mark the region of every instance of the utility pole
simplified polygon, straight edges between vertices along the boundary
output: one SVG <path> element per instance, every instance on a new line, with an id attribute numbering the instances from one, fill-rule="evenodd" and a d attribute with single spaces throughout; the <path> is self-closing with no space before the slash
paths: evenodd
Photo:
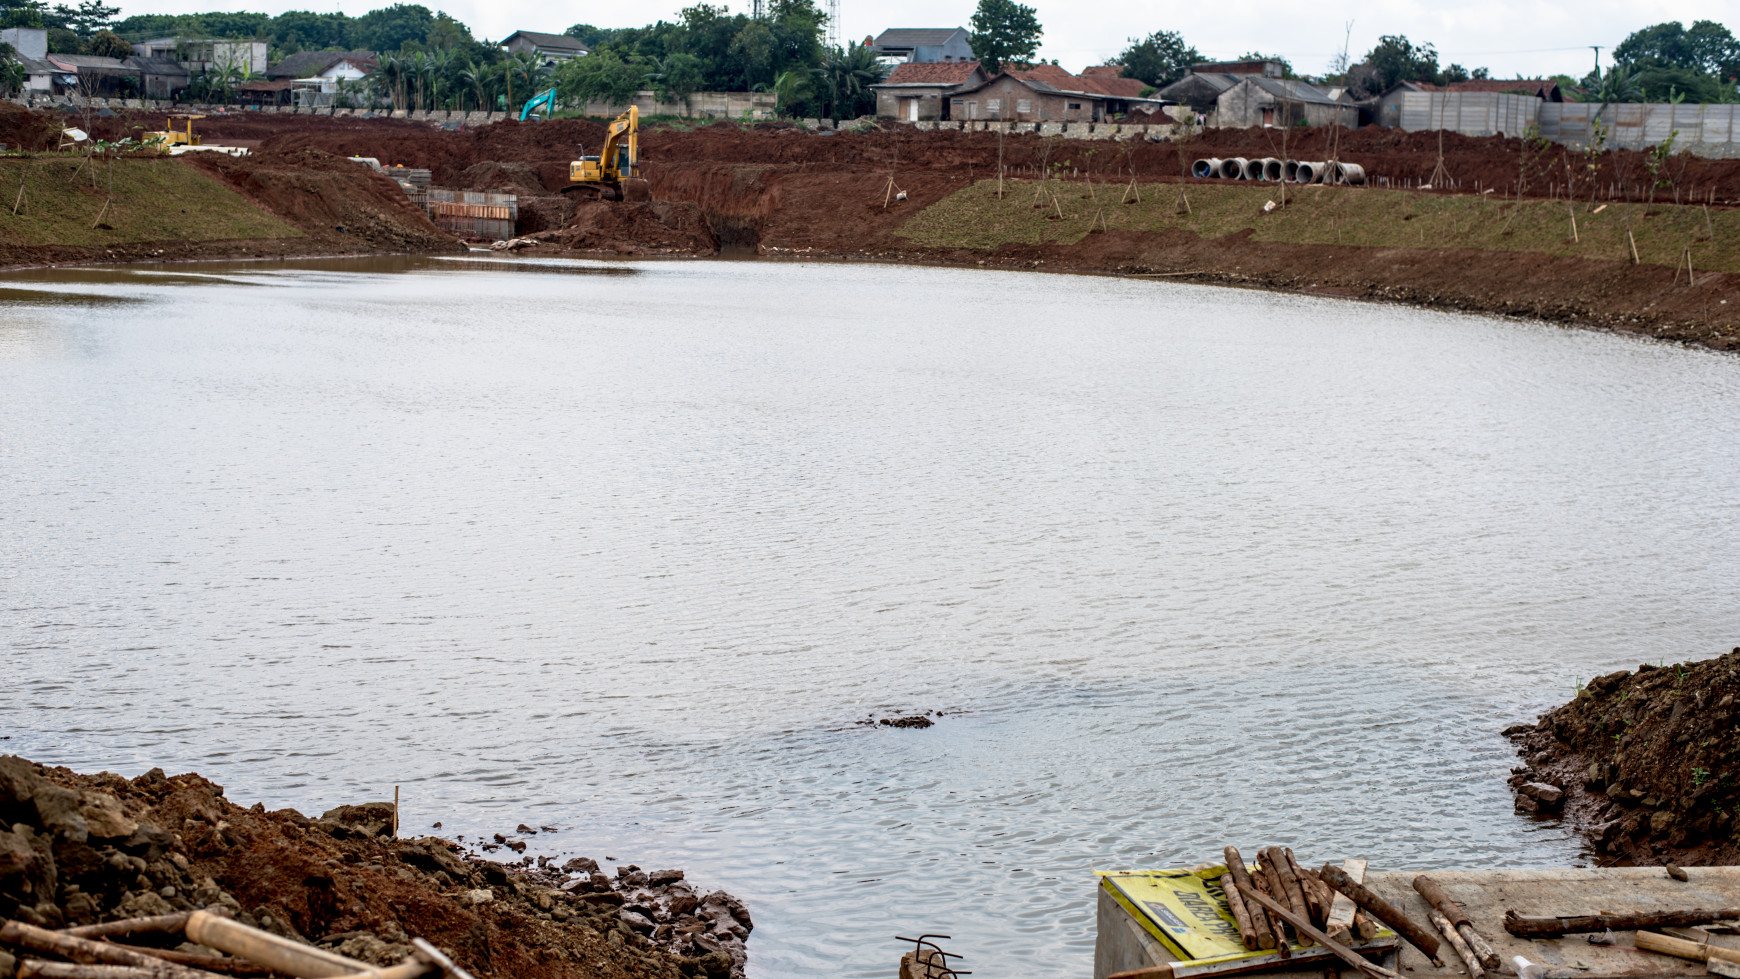
<path id="1" fill-rule="evenodd" d="M 1594 72 L 1598 79 L 1600 77 L 1599 54 L 1602 47 L 1598 45 L 1591 45 L 1595 57 L 1594 66 Z"/>

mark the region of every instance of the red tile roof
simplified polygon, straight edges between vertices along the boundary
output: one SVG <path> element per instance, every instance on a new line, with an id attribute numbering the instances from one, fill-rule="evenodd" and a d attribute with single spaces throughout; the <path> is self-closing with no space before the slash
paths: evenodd
<path id="1" fill-rule="evenodd" d="M 1076 80 L 1080 90 L 1092 93 L 1101 94 L 1114 98 L 1138 98 L 1149 86 L 1139 79 L 1125 78 L 1116 76 L 1088 75 L 1084 74 Z"/>
<path id="2" fill-rule="evenodd" d="M 1084 68 L 1081 74 L 1084 77 L 1120 77 L 1122 68 L 1115 65 L 1107 65 L 1103 66 L 1092 66 Z"/>
<path id="3" fill-rule="evenodd" d="M 911 84 L 955 85 L 964 84 L 972 80 L 980 65 L 978 61 L 964 62 L 946 62 L 926 63 L 908 62 L 897 65 L 882 84 L 894 85 Z"/>
<path id="4" fill-rule="evenodd" d="M 1076 81 L 1076 77 L 1057 65 L 1040 64 L 1030 69 L 1007 69 L 1007 74 L 1020 79 L 1041 81 L 1057 85 L 1068 85 Z"/>

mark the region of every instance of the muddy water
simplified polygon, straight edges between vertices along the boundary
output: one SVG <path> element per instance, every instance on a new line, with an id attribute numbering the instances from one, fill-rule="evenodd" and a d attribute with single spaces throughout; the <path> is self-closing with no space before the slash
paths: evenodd
<path id="1" fill-rule="evenodd" d="M 1387 867 L 1539 865 L 1579 859 L 1564 830 L 1513 816 L 1503 781 L 1512 760 L 1497 731 L 1567 696 L 1579 676 L 1724 649 L 1740 641 L 1740 361 L 1723 355 L 1524 323 L 1167 283 L 912 268 L 700 263 L 603 266 L 419 259 L 10 275 L 0 295 L 0 749 L 83 768 L 200 770 L 240 800 L 309 811 L 404 792 L 407 824 L 473 835 L 547 822 L 533 849 L 673 867 L 747 898 L 756 917 L 751 964 L 756 977 L 891 975 L 901 933 L 946 932 L 978 976 L 1085 976 L 1091 966 L 1093 871 L 1209 860 L 1223 843 L 1288 843 L 1312 860 L 1358 852 Z M 868 713 L 950 710 L 928 731 L 858 726 Z"/>

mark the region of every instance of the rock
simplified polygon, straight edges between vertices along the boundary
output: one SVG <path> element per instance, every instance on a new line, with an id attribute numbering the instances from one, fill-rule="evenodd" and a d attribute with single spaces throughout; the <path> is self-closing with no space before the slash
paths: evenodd
<path id="1" fill-rule="evenodd" d="M 1676 817 L 1672 812 L 1663 810 L 1652 813 L 1649 819 L 1649 827 L 1652 835 L 1661 835 L 1674 825 Z"/>
<path id="2" fill-rule="evenodd" d="M 524 835 L 535 835 L 539 831 L 521 822 L 516 828 L 515 832 Z"/>
<path id="3" fill-rule="evenodd" d="M 411 946 L 387 941 L 371 933 L 365 932 L 345 939 L 333 950 L 341 955 L 377 966 L 391 966 L 404 961 L 412 952 Z"/>
<path id="4" fill-rule="evenodd" d="M 624 908 L 618 912 L 621 921 L 633 930 L 643 933 L 650 933 L 654 928 L 654 922 L 641 913 L 637 911 Z"/>
<path id="5" fill-rule="evenodd" d="M 934 722 L 922 714 L 902 717 L 881 719 L 880 725 L 898 728 L 904 728 L 921 729 L 933 726 Z"/>
<path id="6" fill-rule="evenodd" d="M 150 891 L 140 891 L 126 895 L 117 907 L 120 918 L 148 917 L 172 914 L 176 910 L 161 895 Z"/>
<path id="7" fill-rule="evenodd" d="M 123 839 L 131 837 L 138 829 L 139 823 L 126 816 L 119 801 L 112 795 L 92 792 L 83 794 L 81 810 L 90 837 L 100 839 Z"/>
<path id="8" fill-rule="evenodd" d="M 4 951 L 0 951 L 0 979 L 9 979 L 15 974 L 17 959 L 12 955 Z"/>
<path id="9" fill-rule="evenodd" d="M 1683 882 L 1689 882 L 1689 877 L 1685 870 L 1677 865 L 1669 863 L 1664 868 L 1668 876 L 1676 880 Z"/>
<path id="10" fill-rule="evenodd" d="M 1519 812 L 1530 813 L 1535 813 L 1540 810 L 1540 806 L 1537 800 L 1526 795 L 1518 794 L 1515 798 L 1515 810 Z"/>
<path id="11" fill-rule="evenodd" d="M 527 848 L 526 842 L 519 840 L 507 840 L 504 845 L 508 848 L 516 853 L 524 853 Z"/>
<path id="12" fill-rule="evenodd" d="M 654 887 L 660 887 L 683 880 L 685 875 L 681 869 L 665 869 L 651 872 L 648 876 L 648 883 Z"/>
<path id="13" fill-rule="evenodd" d="M 460 896 L 461 903 L 467 906 L 478 906 L 492 902 L 494 898 L 494 892 L 486 888 L 480 888 L 463 892 Z"/>
<path id="14" fill-rule="evenodd" d="M 600 867 L 596 861 L 587 857 L 574 857 L 562 865 L 561 869 L 565 872 L 571 873 L 596 874 L 600 872 Z"/>
<path id="15" fill-rule="evenodd" d="M 391 836 L 394 817 L 394 805 L 387 802 L 372 802 L 359 805 L 343 805 L 322 814 L 321 821 L 336 823 L 361 836 L 382 837 Z"/>
<path id="16" fill-rule="evenodd" d="M 1519 788 L 1519 792 L 1535 801 L 1539 811 L 1555 811 L 1563 806 L 1565 795 L 1564 791 L 1556 786 L 1541 782 L 1525 782 Z"/>
<path id="17" fill-rule="evenodd" d="M 80 800 L 77 792 L 44 781 L 34 786 L 32 799 L 37 815 L 37 824 L 53 833 L 56 837 L 74 842 L 82 843 L 89 838 L 88 826 L 80 808 Z"/>

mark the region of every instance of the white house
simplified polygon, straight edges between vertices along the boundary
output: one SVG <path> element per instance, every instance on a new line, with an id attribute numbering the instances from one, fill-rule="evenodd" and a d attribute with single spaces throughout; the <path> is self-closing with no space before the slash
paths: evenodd
<path id="1" fill-rule="evenodd" d="M 589 47 L 577 39 L 569 36 L 526 31 L 516 31 L 501 43 L 511 53 L 529 53 L 546 64 L 584 56 L 590 53 Z"/>
<path id="2" fill-rule="evenodd" d="M 179 37 L 168 37 L 144 41 L 132 45 L 136 54 L 144 57 L 176 61 L 190 72 L 221 71 L 233 67 L 244 75 L 265 74 L 268 66 L 268 42 L 261 40 L 207 39 Z"/>

